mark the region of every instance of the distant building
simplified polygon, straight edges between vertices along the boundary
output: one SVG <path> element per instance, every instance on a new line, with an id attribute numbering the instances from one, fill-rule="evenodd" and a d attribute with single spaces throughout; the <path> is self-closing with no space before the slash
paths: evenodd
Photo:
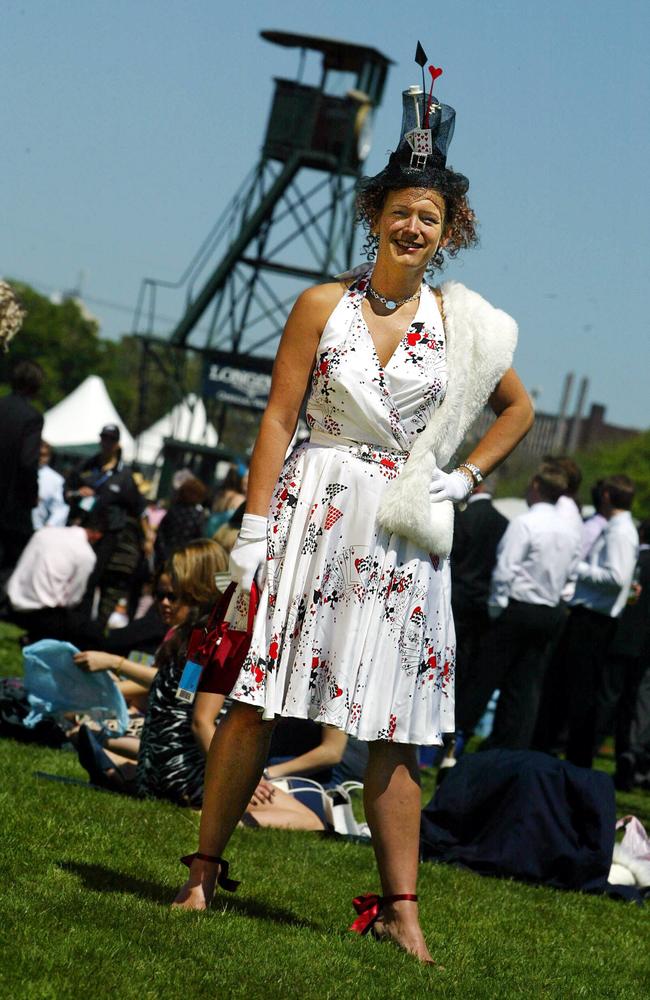
<path id="1" fill-rule="evenodd" d="M 622 427 L 605 422 L 606 407 L 602 404 L 592 403 L 587 417 L 574 416 L 570 417 L 536 411 L 535 422 L 530 432 L 519 446 L 518 451 L 533 456 L 539 456 L 553 452 L 569 454 L 579 450 L 585 450 L 604 444 L 610 444 L 631 438 L 642 432 L 638 429 Z M 486 431 L 495 418 L 490 408 L 486 407 L 470 430 L 467 438 L 471 441 L 478 440 Z"/>

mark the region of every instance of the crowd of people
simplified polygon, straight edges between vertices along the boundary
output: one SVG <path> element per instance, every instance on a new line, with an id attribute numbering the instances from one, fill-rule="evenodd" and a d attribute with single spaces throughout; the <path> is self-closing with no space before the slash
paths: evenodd
<path id="1" fill-rule="evenodd" d="M 118 426 L 103 427 L 97 453 L 64 476 L 51 467 L 52 450 L 41 438 L 41 418 L 30 400 L 37 394 L 43 374 L 32 362 L 19 362 L 12 375 L 12 394 L 0 401 L 0 417 L 12 431 L 2 438 L 5 478 L 0 497 L 0 525 L 3 583 L 2 616 L 23 628 L 29 642 L 44 638 L 70 641 L 81 650 L 74 658 L 82 671 L 110 671 L 127 700 L 134 721 L 129 735 L 115 737 L 83 724 L 68 731 L 93 782 L 132 794 L 161 796 L 183 805 L 201 806 L 205 759 L 226 698 L 200 689 L 193 705 L 176 698 L 192 626 L 206 618 L 227 578 L 228 554 L 237 536 L 246 499 L 246 467 L 233 465 L 211 498 L 209 488 L 186 468 L 174 474 L 172 498 L 166 507 L 151 504 L 139 491 L 137 477 L 122 459 Z M 630 512 L 635 486 L 624 474 L 603 478 L 590 489 L 594 512 L 583 520 L 580 501 L 581 471 L 570 457 L 547 456 L 539 465 L 526 488 L 527 511 L 508 522 L 493 504 L 489 481 L 482 483 L 456 512 L 452 553 L 452 601 L 456 633 L 456 733 L 446 744 L 440 776 L 459 759 L 498 693 L 491 730 L 480 748 L 533 749 L 566 756 L 569 761 L 588 767 L 608 736 L 615 736 L 616 785 L 623 789 L 650 784 L 650 522 L 635 525 Z M 270 781 L 289 775 L 316 775 L 325 786 L 344 777 L 362 780 L 367 756 L 364 743 L 310 721 L 285 719 L 274 733 L 267 769 L 246 813 L 250 825 L 285 824 L 308 829 L 323 829 L 323 812 L 313 796 L 303 802 L 276 790 Z"/>
<path id="2" fill-rule="evenodd" d="M 80 649 L 73 659 L 81 671 L 110 673 L 126 700 L 132 721 L 126 734 L 115 735 L 88 720 L 68 723 L 65 735 L 75 746 L 92 783 L 128 794 L 164 798 L 183 806 L 201 807 L 205 760 L 226 697 L 201 688 L 193 704 L 178 699 L 177 692 L 193 627 L 206 621 L 227 580 L 228 554 L 238 534 L 246 499 L 247 467 L 233 464 L 213 492 L 188 469 L 177 470 L 172 480 L 172 496 L 167 504 L 150 503 L 139 489 L 141 479 L 122 459 L 119 427 L 109 424 L 102 429 L 97 452 L 63 475 L 52 467 L 52 448 L 41 438 L 42 418 L 32 403 L 44 376 L 36 363 L 19 361 L 12 374 L 12 393 L 0 402 L 0 418 L 9 431 L 3 439 L 6 476 L 0 489 L 2 577 L 1 617 L 24 629 L 23 645 L 43 639 L 66 641 Z M 279 726 L 270 750 L 267 768 L 244 818 L 250 826 L 286 825 L 300 829 L 325 829 L 326 823 L 320 796 L 282 791 L 271 782 L 287 775 L 316 775 L 324 787 L 364 776 L 365 745 L 309 721 L 287 719 Z"/>
<path id="3" fill-rule="evenodd" d="M 110 671 L 126 698 L 133 719 L 128 735 L 114 737 L 84 723 L 68 732 L 93 783 L 132 794 L 157 796 L 198 808 L 202 802 L 205 759 L 226 698 L 200 689 L 193 705 L 176 698 L 193 624 L 205 620 L 227 578 L 228 554 L 238 534 L 246 498 L 246 467 L 233 465 L 214 493 L 186 468 L 175 473 L 169 505 L 154 505 L 139 492 L 137 478 L 122 459 L 117 425 L 103 427 L 97 453 L 64 476 L 51 467 L 52 449 L 40 438 L 41 420 L 30 400 L 38 391 L 42 374 L 34 363 L 19 362 L 13 374 L 12 393 L 0 405 L 15 430 L 4 438 L 5 485 L 0 496 L 4 618 L 23 628 L 29 642 L 44 638 L 70 641 L 80 649 L 75 661 L 85 672 Z M 440 776 L 459 759 L 498 693 L 491 729 L 480 748 L 535 749 L 565 756 L 587 768 L 608 736 L 615 736 L 616 785 L 623 789 L 650 784 L 650 523 L 634 524 L 630 513 L 635 487 L 625 474 L 603 478 L 591 488 L 594 513 L 583 521 L 580 502 L 581 472 L 569 457 L 546 456 L 525 490 L 528 510 L 510 521 L 493 504 L 489 481 L 480 484 L 465 505 L 456 509 L 452 554 L 452 601 L 456 633 L 456 733 L 446 744 Z M 280 792 L 271 782 L 287 775 L 316 775 L 325 787 L 347 778 L 362 780 L 368 752 L 364 743 L 310 721 L 285 719 L 275 732 L 266 770 L 244 818 L 251 825 L 285 825 L 305 829 L 324 829 L 321 799 Z"/>
<path id="4" fill-rule="evenodd" d="M 197 851 L 180 859 L 190 871 L 173 904 L 187 910 L 207 910 L 217 884 L 234 891 L 224 856 L 238 823 L 323 829 L 327 813 L 278 789 L 276 782 L 300 774 L 325 785 L 362 777 L 364 806 L 381 892 L 355 897 L 353 931 L 391 941 L 423 963 L 434 964 L 420 925 L 417 888 L 421 841 L 420 748 L 447 745 L 439 774 L 449 774 L 499 691 L 491 731 L 483 745 L 505 753 L 474 755 L 458 768 L 518 752 L 565 753 L 561 769 L 593 782 L 592 760 L 606 734 L 615 732 L 618 787 L 649 783 L 647 522 L 637 529 L 631 515 L 635 484 L 622 472 L 594 483 L 594 517 L 582 520 L 579 469 L 567 456 L 547 456 L 526 487 L 528 510 L 508 523 L 493 510 L 487 481 L 524 438 L 535 421 L 532 402 L 513 365 L 519 328 L 513 318 L 461 283 L 428 281 L 446 260 L 477 243 L 477 219 L 467 197 L 469 179 L 446 163 L 456 115 L 431 89 L 443 70 L 430 64 L 431 90 L 424 87 L 427 55 L 418 41 L 415 58 L 424 84 L 403 90 L 401 138 L 380 173 L 359 180 L 355 215 L 366 231 L 367 262 L 299 294 L 277 347 L 269 396 L 250 461 L 250 483 L 243 468 L 233 468 L 216 496 L 188 470 L 178 470 L 168 509 L 151 508 L 121 453 L 119 426 L 104 426 L 98 452 L 62 478 L 51 472 L 40 416 L 32 403 L 44 375 L 37 364 L 20 362 L 11 375 L 12 394 L 0 401 L 0 460 L 6 477 L 0 491 L 0 573 L 6 582 L 3 615 L 25 629 L 29 640 L 73 642 L 75 677 L 110 671 L 123 715 L 117 735 L 76 718 L 66 731 L 93 783 L 129 794 L 160 797 L 201 810 Z M 194 660 L 228 573 L 235 589 L 233 633 L 245 620 L 250 642 L 229 695 Z M 466 452 L 467 433 L 487 406 L 495 418 Z M 310 437 L 296 448 L 291 445 L 303 411 Z M 441 796 L 457 783 L 446 777 Z"/>
<path id="5" fill-rule="evenodd" d="M 605 477 L 592 486 L 594 513 L 583 521 L 579 498 L 581 471 L 570 457 L 549 455 L 537 468 L 526 489 L 527 511 L 508 523 L 493 505 L 488 483 L 476 489 L 465 510 L 456 512 L 456 535 L 451 557 L 454 612 L 457 632 L 456 737 L 446 763 L 453 764 L 476 729 L 496 689 L 499 693 L 492 729 L 481 748 L 530 749 L 565 754 L 568 761 L 588 768 L 608 735 L 616 733 L 616 786 L 628 789 L 635 783 L 650 785 L 650 607 L 648 547 L 649 521 L 636 527 L 631 514 L 635 484 L 624 474 Z"/>

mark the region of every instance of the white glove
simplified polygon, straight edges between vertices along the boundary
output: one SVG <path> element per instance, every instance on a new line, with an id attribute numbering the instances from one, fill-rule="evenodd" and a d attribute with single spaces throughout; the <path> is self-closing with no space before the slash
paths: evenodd
<path id="1" fill-rule="evenodd" d="M 267 551 L 267 518 L 258 515 L 244 514 L 242 521 L 242 526 L 237 540 L 230 554 L 229 569 L 232 580 L 241 586 L 244 591 L 250 592 L 254 580 L 259 570 L 266 567 Z M 263 587 L 263 582 L 259 581 L 259 587 Z"/>
<path id="2" fill-rule="evenodd" d="M 472 485 L 467 477 L 461 472 L 455 470 L 448 474 L 436 467 L 432 477 L 429 488 L 431 502 L 437 502 L 448 500 L 458 503 L 464 501 L 471 492 Z"/>

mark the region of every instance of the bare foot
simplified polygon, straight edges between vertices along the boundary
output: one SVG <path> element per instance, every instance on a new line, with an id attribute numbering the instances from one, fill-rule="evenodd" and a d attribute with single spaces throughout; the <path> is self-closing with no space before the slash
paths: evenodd
<path id="1" fill-rule="evenodd" d="M 374 926 L 377 937 L 383 940 L 389 940 L 407 953 L 412 955 L 424 964 L 434 965 L 435 963 L 428 949 L 418 920 L 417 909 L 411 901 L 403 901 L 385 905 L 379 918 Z"/>
<path id="2" fill-rule="evenodd" d="M 195 857 L 191 865 L 188 879 L 181 888 L 172 904 L 172 908 L 200 911 L 207 910 L 211 902 L 219 870 L 219 865 L 213 862 L 207 862 Z"/>

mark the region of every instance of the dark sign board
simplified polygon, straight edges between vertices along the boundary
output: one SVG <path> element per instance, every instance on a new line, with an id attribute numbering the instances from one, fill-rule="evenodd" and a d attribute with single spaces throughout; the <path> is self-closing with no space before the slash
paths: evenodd
<path id="1" fill-rule="evenodd" d="M 213 352 L 205 358 L 203 369 L 203 397 L 249 409 L 263 411 L 266 406 L 270 390 L 273 359 L 222 352 Z"/>

